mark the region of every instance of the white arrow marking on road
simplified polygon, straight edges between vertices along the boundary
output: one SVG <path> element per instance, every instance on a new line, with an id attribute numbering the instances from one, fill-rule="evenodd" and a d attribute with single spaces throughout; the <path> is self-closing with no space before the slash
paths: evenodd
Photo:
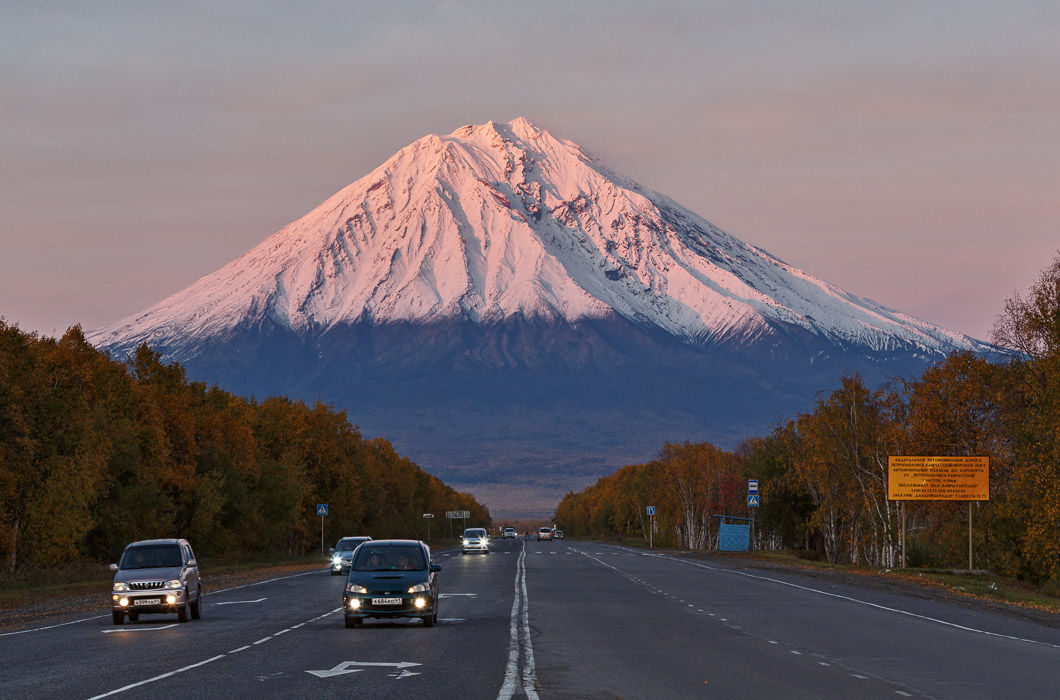
<path id="1" fill-rule="evenodd" d="M 365 670 L 364 668 L 350 668 L 355 666 L 370 667 L 386 667 L 402 669 L 418 666 L 422 664 L 411 662 L 364 662 L 348 661 L 343 662 L 328 670 L 307 670 L 306 672 L 321 678 L 326 678 L 339 675 L 358 672 Z"/>
<path id="2" fill-rule="evenodd" d="M 402 669 L 401 674 L 389 674 L 391 678 L 399 679 L 410 676 L 421 675 L 417 672 L 411 672 L 406 669 Z"/>
<path id="3" fill-rule="evenodd" d="M 242 604 L 246 603 L 248 604 L 255 603 L 259 603 L 267 600 L 266 596 L 258 599 L 254 600 L 232 601 L 222 602 L 213 603 L 216 605 L 221 605 Z"/>
<path id="4" fill-rule="evenodd" d="M 171 624 L 159 627 L 127 627 L 119 629 L 109 629 L 101 630 L 105 633 L 124 632 L 152 631 L 168 629 L 176 626 L 176 623 Z"/>

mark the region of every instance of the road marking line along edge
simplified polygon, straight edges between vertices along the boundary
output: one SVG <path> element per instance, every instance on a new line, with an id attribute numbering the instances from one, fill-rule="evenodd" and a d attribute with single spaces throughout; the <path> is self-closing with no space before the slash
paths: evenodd
<path id="1" fill-rule="evenodd" d="M 904 615 L 918 619 L 978 634 L 1059 649 L 1060 645 L 1038 640 L 1029 639 L 966 626 L 913 612 L 866 601 L 851 597 L 789 582 L 765 576 L 710 566 L 696 562 L 667 557 L 673 561 L 713 571 L 743 576 L 774 583 L 825 596 L 831 597 L 893 613 Z"/>
<path id="2" fill-rule="evenodd" d="M 712 566 L 676 557 L 660 554 L 654 555 L 674 562 L 697 567 L 716 572 L 737 575 L 774 583 L 821 595 L 840 599 L 885 611 L 903 615 L 978 634 L 1059 649 L 1060 644 L 1008 635 L 970 627 L 932 617 L 855 598 L 789 582 L 774 578 L 740 571 Z M 635 551 L 618 545 L 607 545 L 628 552 Z"/>
<path id="3" fill-rule="evenodd" d="M 48 630 L 92 620 L 105 618 L 109 616 L 104 614 L 75 620 L 37 628 L 0 633 L 0 637 L 11 636 Z M 280 577 L 210 592 L 210 595 L 214 595 L 260 584 L 291 578 L 297 577 L 328 570 L 323 569 Z"/>
<path id="4" fill-rule="evenodd" d="M 193 664 L 134 683 L 122 687 L 96 696 L 92 696 L 89 700 L 97 700 L 133 689 L 153 682 L 158 681 L 195 668 L 200 667 L 247 649 L 253 645 L 248 645 L 233 650 L 229 652 L 220 654 L 200 662 Z M 318 620 L 341 611 L 343 608 L 337 608 L 309 621 L 310 622 Z M 256 645 L 272 639 L 276 635 L 271 635 L 253 643 Z"/>

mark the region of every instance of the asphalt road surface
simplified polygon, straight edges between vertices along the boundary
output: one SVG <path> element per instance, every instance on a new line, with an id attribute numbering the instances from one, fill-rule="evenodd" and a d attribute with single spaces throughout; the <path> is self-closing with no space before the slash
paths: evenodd
<path id="1" fill-rule="evenodd" d="M 428 630 L 418 621 L 369 621 L 363 628 L 345 629 L 339 608 L 344 577 L 314 571 L 207 594 L 200 619 L 181 624 L 172 616 L 142 615 L 139 622 L 113 626 L 103 591 L 99 614 L 34 623 L 33 628 L 0 634 L 0 698 L 359 698 L 818 698 L 822 697 L 1055 698 L 1060 694 L 1060 629 L 1000 613 L 833 583 L 795 574 L 741 568 L 738 560 L 706 560 L 569 540 L 552 542 L 495 539 L 490 556 L 436 549 L 442 596 L 439 625 Z"/>

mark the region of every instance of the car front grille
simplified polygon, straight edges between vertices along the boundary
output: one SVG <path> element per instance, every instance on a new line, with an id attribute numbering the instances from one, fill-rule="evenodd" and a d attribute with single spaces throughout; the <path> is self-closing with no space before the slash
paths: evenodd
<path id="1" fill-rule="evenodd" d="M 143 590 L 162 589 L 164 582 L 161 580 L 156 580 L 154 581 L 142 581 L 130 582 L 129 585 L 130 590 Z"/>

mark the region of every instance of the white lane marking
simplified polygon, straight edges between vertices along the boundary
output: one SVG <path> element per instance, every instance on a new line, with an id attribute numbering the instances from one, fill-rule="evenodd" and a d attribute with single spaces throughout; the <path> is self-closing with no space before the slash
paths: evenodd
<path id="1" fill-rule="evenodd" d="M 801 652 L 800 652 L 796 650 L 791 650 L 791 653 L 795 655 L 801 655 Z"/>
<path id="2" fill-rule="evenodd" d="M 440 598 L 459 597 L 477 597 L 478 593 L 442 593 L 438 595 Z"/>
<path id="3" fill-rule="evenodd" d="M 526 570 L 524 562 L 521 579 L 521 586 L 523 601 L 522 628 L 524 659 L 523 682 L 523 689 L 529 700 L 538 700 L 536 689 L 537 682 L 535 661 L 529 626 L 529 602 L 526 584 Z"/>
<path id="4" fill-rule="evenodd" d="M 254 642 L 253 641 L 253 645 L 258 645 L 268 641 L 268 640 L 272 639 L 272 635 L 271 635 Z"/>
<path id="5" fill-rule="evenodd" d="M 341 662 L 332 668 L 323 670 L 307 670 L 306 672 L 321 678 L 325 678 L 359 672 L 366 669 L 353 667 L 389 667 L 403 670 L 411 667 L 420 666 L 421 664 L 413 662 L 366 662 L 349 661 L 345 662 Z M 419 675 L 410 673 L 406 675 Z"/>
<path id="6" fill-rule="evenodd" d="M 518 616 L 520 603 L 519 570 L 526 553 L 524 544 L 517 562 L 517 570 L 514 585 L 513 603 L 510 618 L 510 632 L 509 655 L 504 682 L 497 696 L 498 700 L 510 700 L 514 693 L 516 685 L 518 673 L 519 644 Z"/>
<path id="7" fill-rule="evenodd" d="M 911 697 L 913 696 L 909 693 L 903 691 L 897 690 L 895 692 L 900 695 L 907 697 Z"/>
<path id="8" fill-rule="evenodd" d="M 220 659 L 225 658 L 226 654 L 221 654 L 201 662 L 180 668 L 155 677 L 124 686 L 115 690 L 102 694 L 94 696 L 88 700 L 95 700 L 113 695 L 159 680 L 170 677 L 179 673 L 193 669 L 213 662 Z"/>
<path id="9" fill-rule="evenodd" d="M 0 633 L 0 637 L 17 635 L 48 630 L 92 620 L 100 619 L 108 617 L 107 615 L 97 615 L 89 617 L 42 627 L 23 630 Z M 209 595 L 215 595 L 226 592 L 260 584 L 317 573 L 320 571 L 327 571 L 327 569 L 307 572 L 280 577 L 215 591 L 209 591 Z"/>
<path id="10" fill-rule="evenodd" d="M 223 593 L 282 580 L 320 573 L 330 571 L 326 568 L 324 569 L 316 569 L 306 572 L 273 578 L 214 591 L 209 590 L 205 591 L 211 596 L 217 595 Z"/>
<path id="11" fill-rule="evenodd" d="M 822 666 L 830 666 L 831 664 L 822 661 L 818 661 L 818 664 Z"/>
<path id="12" fill-rule="evenodd" d="M 95 616 L 76 620 L 42 627 L 24 630 L 0 633 L 0 637 L 7 636 L 17 635 L 47 630 L 83 622 L 91 620 L 104 618 L 108 615 L 99 615 Z"/>
<path id="13" fill-rule="evenodd" d="M 885 611 L 903 615 L 977 634 L 1060 649 L 1060 645 L 1047 642 L 1008 635 L 970 627 L 920 614 L 858 599 L 852 597 L 804 586 L 770 577 L 752 574 L 746 572 L 719 568 L 681 559 L 672 559 L 678 562 L 717 572 L 738 575 L 779 584 L 797 589 L 847 601 Z"/>
<path id="14" fill-rule="evenodd" d="M 176 622 L 171 624 L 159 627 L 118 627 L 102 630 L 103 633 L 128 632 L 153 631 L 168 629 L 176 626 Z"/>
<path id="15" fill-rule="evenodd" d="M 267 597 L 263 597 L 255 600 L 230 601 L 220 602 L 214 603 L 214 605 L 222 605 L 245 604 L 253 604 L 262 602 L 268 599 Z"/>
<path id="16" fill-rule="evenodd" d="M 249 648 L 249 646 L 243 646 L 225 654 L 221 654 L 201 662 L 191 665 L 122 687 L 112 691 L 89 698 L 89 700 L 96 700 L 123 692 L 149 683 L 167 678 L 179 673 L 205 665 L 217 660 L 224 658 L 230 654 L 237 653 Z M 341 611 L 340 607 L 311 619 L 307 622 L 313 622 L 324 618 Z M 271 638 L 271 636 L 254 643 L 259 644 Z"/>
<path id="17" fill-rule="evenodd" d="M 536 668 L 530 635 L 528 614 L 529 608 L 526 584 L 525 544 L 517 561 L 517 568 L 514 586 L 514 597 L 511 615 L 509 656 L 504 683 L 498 694 L 498 700 L 510 700 L 516 691 L 519 679 L 520 646 L 524 660 L 522 679 L 522 689 L 528 700 L 539 700 L 536 690 Z"/>
<path id="18" fill-rule="evenodd" d="M 867 679 L 867 677 L 862 675 L 856 674 L 852 674 L 851 673 L 852 677 L 860 679 Z"/>

